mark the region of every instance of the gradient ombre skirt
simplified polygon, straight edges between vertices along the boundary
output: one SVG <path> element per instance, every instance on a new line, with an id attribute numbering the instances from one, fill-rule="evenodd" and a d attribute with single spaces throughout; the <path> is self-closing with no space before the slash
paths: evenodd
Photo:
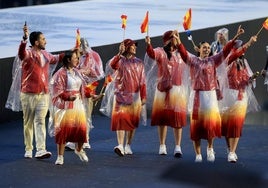
<path id="1" fill-rule="evenodd" d="M 228 98 L 228 102 L 233 105 L 230 105 L 227 109 L 223 111 L 222 116 L 222 136 L 225 136 L 229 138 L 233 138 L 240 137 L 242 134 L 242 130 L 244 123 L 247 110 L 248 100 L 247 94 L 243 92 L 243 96 L 242 100 L 238 100 L 237 98 L 238 94 L 237 90 L 228 89 L 229 93 Z"/>
<path id="2" fill-rule="evenodd" d="M 207 140 L 216 137 L 221 137 L 221 118 L 219 110 L 217 98 L 215 90 L 211 91 L 199 91 L 199 100 L 198 117 L 194 119 L 193 118 L 191 114 L 190 133 L 190 135 L 191 139 L 197 141 L 195 140 L 205 139 Z"/>
<path id="3" fill-rule="evenodd" d="M 176 86 L 172 85 L 174 86 L 167 92 L 161 92 L 157 89 L 156 89 L 152 110 L 151 120 L 151 124 L 152 126 L 161 125 L 166 125 L 175 128 L 179 128 L 183 127 L 187 125 L 187 92 L 184 86 Z"/>
<path id="4" fill-rule="evenodd" d="M 67 142 L 76 142 L 83 143 L 87 142 L 86 131 L 87 122 L 86 117 L 84 105 L 83 105 L 81 100 L 77 98 L 74 102 L 74 107 L 71 109 L 56 109 L 55 112 L 54 116 L 55 128 L 55 139 L 57 144 L 63 144 Z"/>

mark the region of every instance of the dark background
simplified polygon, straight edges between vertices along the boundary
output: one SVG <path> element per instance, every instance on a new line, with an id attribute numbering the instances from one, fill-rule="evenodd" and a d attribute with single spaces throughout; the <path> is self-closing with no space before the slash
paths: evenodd
<path id="1" fill-rule="evenodd" d="M 0 8 L 8 8 L 24 6 L 31 6 L 35 5 L 50 4 L 57 3 L 70 2 L 75 0 L 0 0 Z M 78 1 L 80 0 L 76 0 Z"/>

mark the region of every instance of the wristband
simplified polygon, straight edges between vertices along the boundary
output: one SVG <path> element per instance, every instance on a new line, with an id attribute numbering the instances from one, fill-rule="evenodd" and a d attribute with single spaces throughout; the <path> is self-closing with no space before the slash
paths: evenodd
<path id="1" fill-rule="evenodd" d="M 28 37 L 26 36 L 24 36 L 22 37 L 24 41 L 27 40 Z"/>

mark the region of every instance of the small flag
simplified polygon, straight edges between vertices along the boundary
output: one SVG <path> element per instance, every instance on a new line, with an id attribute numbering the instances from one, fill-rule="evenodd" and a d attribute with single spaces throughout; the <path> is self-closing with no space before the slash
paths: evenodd
<path id="1" fill-rule="evenodd" d="M 123 15 L 125 14 L 121 15 L 122 23 L 122 28 L 125 29 L 126 29 L 127 15 Z"/>
<path id="2" fill-rule="evenodd" d="M 104 87 L 105 87 L 113 80 L 111 75 L 109 74 L 105 79 Z"/>
<path id="3" fill-rule="evenodd" d="M 99 83 L 100 82 L 96 81 L 90 84 L 85 87 L 85 93 L 89 95 L 90 94 L 95 94 L 95 91 Z"/>
<path id="4" fill-rule="evenodd" d="M 80 48 L 81 41 L 80 40 L 80 32 L 78 28 L 76 31 L 76 42 L 75 47 L 76 49 Z"/>
<path id="5" fill-rule="evenodd" d="M 268 18 L 264 21 L 263 26 L 267 31 L 268 29 Z"/>
<path id="6" fill-rule="evenodd" d="M 192 18 L 191 7 L 186 13 L 184 17 L 183 24 L 183 26 L 185 30 L 189 30 L 191 27 L 192 22 L 191 24 L 192 21 L 190 20 L 192 19 L 191 16 Z"/>
<path id="7" fill-rule="evenodd" d="M 147 11 L 143 21 L 140 27 L 141 31 L 141 33 L 144 33 L 148 31 L 148 27 L 149 17 L 149 12 Z"/>

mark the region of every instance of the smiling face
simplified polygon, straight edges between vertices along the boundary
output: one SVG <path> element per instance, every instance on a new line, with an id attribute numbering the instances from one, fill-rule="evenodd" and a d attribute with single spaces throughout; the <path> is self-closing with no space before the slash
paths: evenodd
<path id="1" fill-rule="evenodd" d="M 74 52 L 69 60 L 69 65 L 68 66 L 69 68 L 73 68 L 77 66 L 79 62 L 79 57 L 78 59 L 77 53 Z"/>
<path id="2" fill-rule="evenodd" d="M 206 42 L 205 42 L 201 44 L 200 47 L 200 56 L 202 59 L 208 57 L 209 56 L 211 51 L 210 44 Z"/>

